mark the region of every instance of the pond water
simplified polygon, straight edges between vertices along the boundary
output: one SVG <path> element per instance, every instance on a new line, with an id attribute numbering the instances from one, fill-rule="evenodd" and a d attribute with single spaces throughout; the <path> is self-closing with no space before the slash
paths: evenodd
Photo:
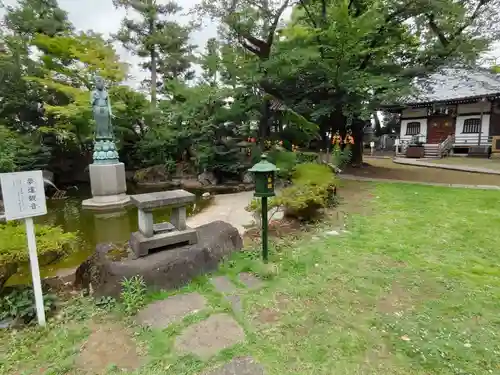
<path id="1" fill-rule="evenodd" d="M 136 206 L 130 206 L 125 209 L 111 212 L 97 212 L 82 209 L 82 201 L 90 197 L 90 191 L 81 188 L 69 190 L 66 199 L 47 199 L 47 215 L 35 218 L 35 223 L 42 224 L 56 225 L 62 227 L 64 231 L 78 232 L 80 241 L 78 250 L 72 253 L 55 263 L 40 268 L 42 277 L 55 275 L 58 270 L 77 267 L 93 253 L 96 244 L 106 242 L 124 243 L 129 240 L 131 233 L 138 230 L 138 216 Z M 201 192 L 192 191 L 197 197 L 195 203 L 187 207 L 187 215 L 191 216 L 199 212 L 210 204 L 210 200 L 201 199 Z M 31 282 L 31 275 L 28 267 L 22 269 L 15 275 L 9 279 L 8 284 L 12 285 Z M 155 222 L 163 222 L 169 220 L 171 210 L 167 208 L 154 210 L 153 213 Z M 129 188 L 129 193 L 136 194 L 144 191 L 133 191 Z"/>

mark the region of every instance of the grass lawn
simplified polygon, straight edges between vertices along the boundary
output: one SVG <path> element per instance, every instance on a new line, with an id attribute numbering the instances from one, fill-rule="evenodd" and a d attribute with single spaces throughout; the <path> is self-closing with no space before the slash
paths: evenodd
<path id="1" fill-rule="evenodd" d="M 458 166 L 463 165 L 471 167 L 483 168 L 495 170 L 500 172 L 500 159 L 472 158 L 474 157 L 448 157 L 441 159 L 434 159 L 430 161 L 436 164 L 441 164 L 456 165 Z"/>
<path id="2" fill-rule="evenodd" d="M 199 291 L 208 298 L 211 307 L 164 331 L 152 331 L 139 328 L 118 313 L 106 314 L 84 304 L 79 308 L 71 307 L 65 318 L 50 325 L 48 330 L 33 329 L 0 335 L 0 372 L 4 374 L 64 374 L 93 373 L 75 369 L 79 361 L 79 352 L 95 325 L 123 324 L 141 355 L 140 366 L 133 374 L 158 374 L 194 375 L 236 356 L 251 355 L 264 366 L 268 375 L 298 374 L 387 375 L 395 374 L 430 375 L 500 374 L 500 281 L 498 235 L 500 226 L 499 193 L 492 191 L 463 190 L 425 186 L 349 182 L 341 191 L 346 191 L 349 199 L 339 208 L 350 213 L 346 223 L 350 233 L 335 236 L 325 234 L 330 224 L 326 221 L 315 231 L 294 239 L 281 240 L 273 245 L 271 258 L 278 270 L 274 277 L 265 280 L 265 288 L 243 295 L 243 313 L 234 315 L 246 332 L 246 342 L 223 352 L 206 362 L 188 356 L 180 357 L 172 349 L 174 337 L 184 328 L 218 311 L 232 311 L 226 301 L 213 290 L 204 276 L 181 291 Z M 238 253 L 219 271 L 236 281 L 237 272 L 248 270 L 261 271 L 257 252 Z M 116 374 L 117 368 L 105 368 L 103 373 Z M 151 299 L 165 298 L 165 294 L 154 294 Z"/>

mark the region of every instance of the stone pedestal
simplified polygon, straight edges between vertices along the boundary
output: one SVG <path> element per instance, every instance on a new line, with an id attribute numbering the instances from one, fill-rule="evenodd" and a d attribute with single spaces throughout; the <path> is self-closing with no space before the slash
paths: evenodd
<path id="1" fill-rule="evenodd" d="M 91 185 L 91 189 L 93 198 L 83 201 L 82 205 L 84 209 L 103 210 L 110 210 L 124 207 L 130 203 L 130 197 L 126 195 L 126 188 L 125 169 L 123 163 L 114 163 L 112 164 L 93 164 L 89 165 L 89 169 Z"/>
<path id="2" fill-rule="evenodd" d="M 131 197 L 132 203 L 136 205 L 138 209 L 138 223 L 139 231 L 131 234 L 130 245 L 136 256 L 141 257 L 148 255 L 151 250 L 184 243 L 193 244 L 197 243 L 198 239 L 196 230 L 187 227 L 186 222 L 186 209 L 185 205 L 195 201 L 195 195 L 183 190 L 175 190 L 171 191 L 159 192 L 135 195 Z M 154 224 L 153 213 L 153 209 L 167 206 L 172 207 L 170 223 L 166 223 Z"/>

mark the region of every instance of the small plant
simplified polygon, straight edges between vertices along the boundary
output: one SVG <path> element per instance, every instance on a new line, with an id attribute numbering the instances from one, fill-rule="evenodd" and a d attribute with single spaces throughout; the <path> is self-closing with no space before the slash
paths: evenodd
<path id="1" fill-rule="evenodd" d="M 121 282 L 122 288 L 121 297 L 125 308 L 125 312 L 129 315 L 135 314 L 145 303 L 145 298 L 147 289 L 144 280 L 141 276 L 136 275 L 130 278 L 126 278 Z"/>
<path id="2" fill-rule="evenodd" d="M 36 309 L 33 288 L 27 288 L 25 289 L 14 289 L 8 294 L 0 298 L 0 321 L 3 320 L 10 319 L 27 324 L 31 322 L 36 316 Z M 55 305 L 56 299 L 55 295 L 45 293 L 43 297 L 44 301 L 44 307 L 46 312 L 49 312 L 55 309 Z"/>
<path id="3" fill-rule="evenodd" d="M 109 296 L 102 296 L 95 301 L 96 306 L 104 310 L 110 310 L 116 305 L 116 301 L 113 297 Z"/>

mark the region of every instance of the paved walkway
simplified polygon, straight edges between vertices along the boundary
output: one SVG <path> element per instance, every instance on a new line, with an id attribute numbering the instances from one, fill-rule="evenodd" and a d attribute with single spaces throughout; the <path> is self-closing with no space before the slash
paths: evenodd
<path id="1" fill-rule="evenodd" d="M 220 220 L 229 223 L 238 229 L 241 234 L 245 232 L 245 228 L 253 223 L 254 223 L 253 214 L 245 210 L 245 209 L 253 198 L 254 193 L 253 191 L 230 194 L 214 195 L 214 200 L 211 205 L 201 212 L 187 219 L 187 225 L 191 227 L 197 227 L 211 222 Z M 283 216 L 277 213 L 272 217 L 274 221 L 279 219 Z"/>
<path id="2" fill-rule="evenodd" d="M 395 183 L 402 183 L 423 185 L 459 188 L 477 189 L 484 190 L 500 190 L 500 186 L 488 185 L 476 185 L 456 184 L 436 183 L 420 182 L 404 180 L 399 180 L 378 178 L 364 177 L 351 175 L 347 175 L 341 174 L 340 178 L 345 180 L 366 181 L 374 182 Z"/>
<path id="3" fill-rule="evenodd" d="M 444 169 L 460 171 L 475 173 L 480 173 L 487 174 L 500 175 L 500 171 L 485 168 L 475 167 L 463 165 L 452 165 L 436 163 L 425 162 L 418 159 L 398 158 L 394 158 L 393 161 L 394 163 L 401 164 L 424 167 Z"/>

